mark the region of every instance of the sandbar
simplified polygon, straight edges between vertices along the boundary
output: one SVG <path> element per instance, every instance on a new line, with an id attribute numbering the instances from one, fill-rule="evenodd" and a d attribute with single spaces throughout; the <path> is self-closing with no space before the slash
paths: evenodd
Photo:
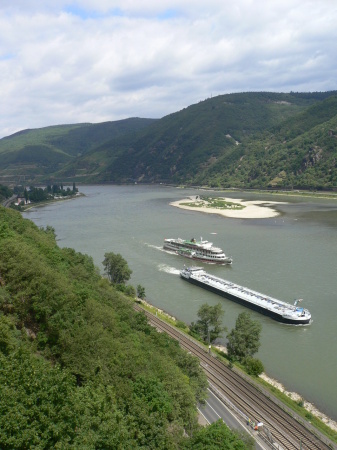
<path id="1" fill-rule="evenodd" d="M 280 215 L 280 212 L 273 208 L 274 205 L 279 204 L 284 204 L 285 202 L 274 202 L 260 200 L 246 201 L 241 199 L 221 198 L 222 200 L 244 206 L 244 209 L 217 208 L 213 208 L 205 206 L 187 206 L 186 203 L 192 203 L 197 202 L 197 196 L 191 196 L 189 198 L 177 201 L 171 202 L 170 205 L 178 208 L 212 214 L 217 214 L 226 217 L 244 219 L 250 219 L 271 218 Z"/>

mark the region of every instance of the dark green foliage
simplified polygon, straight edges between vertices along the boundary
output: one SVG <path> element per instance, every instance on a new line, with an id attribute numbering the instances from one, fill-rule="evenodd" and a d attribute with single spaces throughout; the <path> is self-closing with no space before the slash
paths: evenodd
<path id="1" fill-rule="evenodd" d="M 258 376 L 264 371 L 264 367 L 261 361 L 258 359 L 250 357 L 249 357 L 244 360 L 244 365 L 246 368 L 248 374 L 254 376 Z"/>
<path id="2" fill-rule="evenodd" d="M 181 329 L 186 329 L 188 328 L 186 324 L 182 321 L 178 320 L 176 322 L 176 327 L 180 328 Z"/>
<path id="3" fill-rule="evenodd" d="M 253 438 L 248 435 L 244 435 L 236 431 L 231 431 L 224 423 L 221 419 L 207 427 L 203 428 L 193 435 L 192 439 L 187 444 L 184 448 L 194 450 L 253 450 L 255 447 L 255 442 Z"/>
<path id="4" fill-rule="evenodd" d="M 13 173 L 13 179 L 20 179 L 20 174 L 24 175 L 26 181 L 35 181 L 38 175 L 46 181 L 51 174 L 59 170 L 65 165 L 79 156 L 115 137 L 125 134 L 131 134 L 152 123 L 153 119 L 130 118 L 125 120 L 95 124 L 86 123 L 82 124 L 52 126 L 33 130 L 24 130 L 0 140 L 0 175 L 3 169 L 5 174 Z"/>
<path id="5" fill-rule="evenodd" d="M 225 95 L 206 100 L 176 113 L 165 117 L 131 138 L 127 136 L 113 140 L 79 158 L 73 167 L 73 173 L 68 166 L 67 173 L 80 175 L 80 170 L 86 169 L 86 181 L 117 182 L 127 182 L 134 181 L 179 183 L 217 187 L 264 187 L 277 185 L 282 186 L 296 186 L 291 179 L 291 174 L 295 175 L 291 160 L 287 161 L 287 156 L 283 150 L 284 133 L 277 129 L 283 123 L 296 128 L 297 119 L 309 126 L 324 126 L 337 112 L 333 99 L 335 92 L 307 95 L 267 93 L 262 92 Z M 314 178 L 318 181 L 320 177 L 315 170 L 309 178 L 303 177 L 302 183 L 308 188 Z M 280 182 L 277 178 L 282 169 L 286 171 L 284 178 Z M 294 131 L 294 136 L 301 136 L 303 126 Z M 336 156 L 335 140 L 329 140 L 333 146 L 332 153 Z M 332 164 L 332 174 L 336 173 L 333 161 L 329 160 L 328 165 Z M 303 118 L 301 114 L 308 110 L 308 119 Z M 318 108 L 309 109 L 315 102 Z M 334 185 L 330 182 L 324 181 L 324 185 Z"/>
<path id="6" fill-rule="evenodd" d="M 131 285 L 127 285 L 125 288 L 124 294 L 125 293 L 128 297 L 135 298 L 136 296 L 136 289 Z"/>
<path id="7" fill-rule="evenodd" d="M 146 315 L 133 311 L 133 301 L 118 291 L 98 273 L 91 258 L 68 248 L 60 249 L 56 244 L 52 226 L 41 230 L 14 211 L 0 207 L 0 448 L 48 448 L 123 449 L 127 448 L 168 449 L 179 448 L 185 430 L 191 433 L 197 429 L 196 403 L 205 399 L 207 385 L 205 376 L 195 358 L 181 350 L 178 343 L 163 333 L 159 333 L 147 323 Z"/>
<path id="8" fill-rule="evenodd" d="M 121 181 L 135 180 L 179 182 L 190 183 L 194 181 L 200 172 L 203 173 L 216 164 L 218 159 L 222 157 L 228 159 L 237 148 L 236 141 L 242 141 L 245 137 L 278 123 L 281 118 L 288 117 L 301 110 L 305 102 L 284 94 L 262 93 L 247 93 L 219 96 L 189 107 L 177 113 L 167 116 L 155 123 L 131 140 L 123 139 L 112 141 L 100 149 L 97 155 L 95 151 L 82 158 L 83 162 L 103 157 L 103 148 L 106 148 L 106 168 L 98 178 L 102 181 L 114 180 Z M 292 99 L 292 109 L 277 102 Z M 111 150 L 108 154 L 108 144 Z M 129 163 L 132 156 L 132 164 Z"/>
<path id="9" fill-rule="evenodd" d="M 13 195 L 13 191 L 6 186 L 0 184 L 0 203 L 4 200 L 11 197 Z"/>
<path id="10" fill-rule="evenodd" d="M 121 414 L 117 412 L 117 408 L 112 388 L 106 388 L 92 383 L 82 388 L 76 387 L 76 380 L 69 372 L 58 367 L 52 367 L 43 359 L 35 356 L 21 346 L 7 356 L 0 354 L 0 444 L 2 449 L 44 448 L 84 448 L 88 449 L 105 448 L 125 448 L 128 442 L 126 425 Z"/>
<path id="11" fill-rule="evenodd" d="M 196 323 L 191 323 L 190 329 L 191 333 L 194 333 L 200 336 L 204 342 L 214 342 L 217 338 L 221 336 L 222 332 L 226 330 L 226 328 L 222 326 L 222 316 L 225 314 L 220 303 L 216 304 L 218 305 L 211 306 L 207 304 L 203 304 L 199 309 L 197 314 L 199 318 Z"/>
<path id="12" fill-rule="evenodd" d="M 119 284 L 124 285 L 130 278 L 132 271 L 128 266 L 127 262 L 120 254 L 116 254 L 112 252 L 108 252 L 110 253 L 105 253 L 103 262 L 102 263 L 104 267 L 105 272 L 110 282 L 115 285 Z"/>
<path id="13" fill-rule="evenodd" d="M 202 101 L 159 120 L 139 119 L 93 124 L 65 125 L 21 132 L 0 140 L 0 175 L 12 174 L 14 178 L 23 175 L 27 179 L 49 183 L 51 179 L 69 179 L 88 182 L 112 182 L 116 183 L 143 182 L 151 183 L 162 182 L 191 185 L 206 185 L 211 187 L 276 188 L 336 189 L 337 185 L 337 100 L 336 91 L 329 92 L 293 93 L 252 92 L 222 95 Z"/>
<path id="14" fill-rule="evenodd" d="M 137 284 L 137 297 L 141 299 L 145 299 L 146 295 L 145 297 L 145 288 L 139 284 L 138 286 Z"/>
<path id="15" fill-rule="evenodd" d="M 230 359 L 236 360 L 243 362 L 254 355 L 257 352 L 260 345 L 260 335 L 262 328 L 260 323 L 251 319 L 250 313 L 244 312 L 239 314 L 235 326 L 227 336 L 228 341 L 227 346 L 228 355 Z"/>

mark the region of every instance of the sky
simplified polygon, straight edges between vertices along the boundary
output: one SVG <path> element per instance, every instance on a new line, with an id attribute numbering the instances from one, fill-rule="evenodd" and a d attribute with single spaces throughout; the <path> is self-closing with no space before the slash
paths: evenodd
<path id="1" fill-rule="evenodd" d="M 112 121 L 133 117 L 160 118 L 211 97 L 229 93 L 253 91 L 289 92 L 328 91 L 337 89 L 337 0 L 88 0 L 0 0 L 0 138 L 24 129 L 45 127 L 50 125 Z"/>

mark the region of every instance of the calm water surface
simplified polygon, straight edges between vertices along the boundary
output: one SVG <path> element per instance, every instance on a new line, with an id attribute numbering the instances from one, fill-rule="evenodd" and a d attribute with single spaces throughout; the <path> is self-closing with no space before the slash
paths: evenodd
<path id="1" fill-rule="evenodd" d="M 304 298 L 302 305 L 310 310 L 314 322 L 309 326 L 289 326 L 280 324 L 253 311 L 251 316 L 263 325 L 259 358 L 263 361 L 267 374 L 282 382 L 288 390 L 297 392 L 337 421 L 337 278 L 336 274 L 337 248 L 337 201 L 320 199 L 278 197 L 265 195 L 234 193 L 214 193 L 234 198 L 273 200 L 288 202 L 277 206 L 282 215 L 271 219 L 235 219 L 174 208 L 168 203 L 203 192 L 197 190 L 141 186 L 86 186 L 79 189 L 87 196 L 30 210 L 23 215 L 32 220 L 39 226 L 51 225 L 55 228 L 59 245 L 63 247 L 70 247 L 92 256 L 97 266 L 101 269 L 105 253 L 111 251 L 122 254 L 133 271 L 131 284 L 144 286 L 149 301 L 187 323 L 195 320 L 200 305 L 206 302 L 213 305 L 221 301 L 225 311 L 224 321 L 229 330 L 234 327 L 238 313 L 248 310 L 230 301 L 185 282 L 179 278 L 179 270 L 190 260 L 162 251 L 163 239 L 173 237 L 191 238 L 200 236 L 213 242 L 234 258 L 233 266 L 229 267 L 209 265 L 205 266 L 209 272 L 272 296 L 292 303 L 295 298 Z"/>

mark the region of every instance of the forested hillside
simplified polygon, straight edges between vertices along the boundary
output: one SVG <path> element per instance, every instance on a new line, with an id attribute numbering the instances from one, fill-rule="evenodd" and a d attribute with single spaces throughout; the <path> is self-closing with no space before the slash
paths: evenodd
<path id="1" fill-rule="evenodd" d="M 12 194 L 13 196 L 13 192 L 6 186 L 4 186 L 0 184 L 0 204 L 5 200 L 11 197 Z"/>
<path id="2" fill-rule="evenodd" d="M 254 188 L 277 187 L 307 189 L 337 189 L 337 96 L 333 96 L 321 102 L 318 102 L 293 118 L 288 119 L 273 127 L 260 133 L 256 133 L 252 138 L 244 139 L 233 154 L 230 163 L 226 157 L 219 158 L 216 164 L 205 171 L 199 173 L 195 180 L 196 184 L 205 184 L 211 186 Z"/>
<path id="3" fill-rule="evenodd" d="M 89 256 L 56 245 L 54 231 L 51 227 L 40 229 L 14 211 L 0 207 L 0 449 L 46 448 L 89 449 L 126 449 L 137 448 L 156 449 L 193 448 L 193 443 L 201 437 L 207 441 L 207 432 L 198 429 L 195 403 L 205 397 L 206 380 L 197 360 L 179 348 L 178 343 L 148 325 L 144 314 L 136 313 L 132 307 L 132 300 L 114 289 L 107 280 L 101 277 Z M 221 436 L 222 448 L 231 448 L 227 442 L 236 442 L 236 449 L 248 448 L 223 425 L 217 425 L 208 432 Z"/>
<path id="4" fill-rule="evenodd" d="M 212 187 L 331 189 L 337 189 L 337 130 L 336 126 L 337 110 L 337 91 L 309 93 L 274 93 L 266 92 L 227 94 L 208 99 L 157 120 L 138 119 L 100 124 L 67 125 L 37 130 L 29 130 L 0 140 L 0 182 L 8 184 L 15 179 L 16 184 L 81 182 L 90 183 L 128 183 L 132 182 L 201 185 Z"/>
<path id="5" fill-rule="evenodd" d="M 337 187 L 337 153 L 336 126 L 337 108 L 336 97 L 333 92 L 305 94 L 247 93 L 220 96 L 204 101 L 157 121 L 131 139 L 126 135 L 90 151 L 60 171 L 58 177 L 90 182 L 139 182 L 156 183 L 160 182 L 217 187 L 267 188 L 274 187 L 314 189 L 318 188 L 329 189 Z"/>
<path id="6" fill-rule="evenodd" d="M 65 164 L 107 141 L 125 134 L 131 135 L 155 121 L 152 119 L 131 118 L 124 120 L 94 124 L 85 123 L 80 124 L 51 126 L 34 130 L 24 130 L 0 140 L 0 181 L 17 184 L 21 181 L 27 181 L 38 180 L 42 177 L 49 176 L 61 168 Z"/>

